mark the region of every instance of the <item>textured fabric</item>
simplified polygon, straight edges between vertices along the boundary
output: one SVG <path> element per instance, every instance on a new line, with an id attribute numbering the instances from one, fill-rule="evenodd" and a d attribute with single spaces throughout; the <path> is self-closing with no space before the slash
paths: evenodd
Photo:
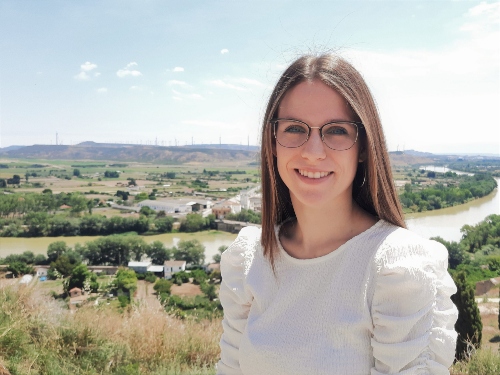
<path id="1" fill-rule="evenodd" d="M 222 282 L 220 292 L 220 299 L 224 309 L 223 334 L 220 342 L 221 358 L 218 364 L 218 374 L 272 375 L 337 374 L 406 374 L 449 374 L 448 368 L 453 362 L 456 339 L 454 328 L 458 312 L 449 297 L 457 291 L 447 271 L 447 251 L 441 244 L 422 238 L 406 230 L 380 220 L 372 227 L 325 256 L 312 259 L 294 259 L 281 248 L 274 275 L 268 261 L 264 258 L 260 240 L 260 229 L 253 227 L 243 229 L 233 244 L 223 253 L 221 262 Z"/>

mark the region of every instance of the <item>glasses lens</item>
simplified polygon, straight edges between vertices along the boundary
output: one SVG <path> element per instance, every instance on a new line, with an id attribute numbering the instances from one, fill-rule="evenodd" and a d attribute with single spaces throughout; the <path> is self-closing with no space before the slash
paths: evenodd
<path id="1" fill-rule="evenodd" d="M 306 125 L 296 121 L 290 120 L 278 120 L 275 124 L 275 131 L 277 142 L 281 145 L 285 147 L 298 147 L 305 143 L 308 137 L 308 128 Z"/>
<path id="2" fill-rule="evenodd" d="M 357 128 L 356 124 L 352 123 L 345 122 L 339 122 L 326 125 L 322 128 L 323 139 L 325 144 L 330 148 L 336 150 L 347 150 L 353 146 L 357 139 Z"/>

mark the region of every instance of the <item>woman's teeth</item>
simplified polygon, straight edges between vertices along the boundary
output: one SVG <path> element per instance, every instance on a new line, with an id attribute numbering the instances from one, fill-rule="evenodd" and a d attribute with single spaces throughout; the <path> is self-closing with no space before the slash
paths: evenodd
<path id="1" fill-rule="evenodd" d="M 332 173 L 333 172 L 312 172 L 304 170 L 298 169 L 298 171 L 302 176 L 315 179 L 321 178 L 326 176 Z"/>

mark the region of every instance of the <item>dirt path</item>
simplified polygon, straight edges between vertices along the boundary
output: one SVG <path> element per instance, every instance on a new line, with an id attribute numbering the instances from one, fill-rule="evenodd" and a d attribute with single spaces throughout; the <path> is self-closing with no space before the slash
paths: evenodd
<path id="1" fill-rule="evenodd" d="M 161 310 L 163 309 L 157 297 L 153 288 L 154 284 L 147 282 L 143 280 L 138 280 L 137 287 L 137 291 L 135 295 L 135 300 L 139 302 L 144 304 L 153 309 L 157 309 Z"/>

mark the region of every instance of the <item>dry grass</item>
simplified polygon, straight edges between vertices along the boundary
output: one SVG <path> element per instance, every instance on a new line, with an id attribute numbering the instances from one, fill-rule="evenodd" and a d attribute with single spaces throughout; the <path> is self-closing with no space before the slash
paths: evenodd
<path id="1" fill-rule="evenodd" d="M 219 356 L 219 340 L 222 328 L 219 320 L 198 322 L 189 319 L 181 321 L 162 311 L 147 308 L 146 303 L 131 307 L 122 314 L 106 305 L 83 307 L 72 313 L 43 293 L 36 286 L 20 287 L 16 285 L 0 288 L 0 374 L 3 366 L 13 374 L 198 374 L 213 374 L 215 363 Z"/>

